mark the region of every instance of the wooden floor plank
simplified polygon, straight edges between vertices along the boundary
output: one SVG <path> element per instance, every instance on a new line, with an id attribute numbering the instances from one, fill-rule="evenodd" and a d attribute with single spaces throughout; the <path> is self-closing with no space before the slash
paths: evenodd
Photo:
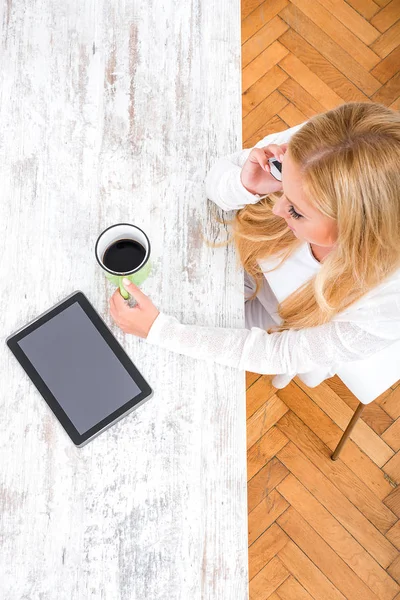
<path id="1" fill-rule="evenodd" d="M 249 113 L 284 82 L 289 77 L 278 65 L 274 65 L 271 69 L 266 72 L 260 79 L 244 92 L 242 96 L 242 116 L 244 117 Z"/>
<path id="2" fill-rule="evenodd" d="M 333 451 L 336 447 L 342 435 L 342 431 L 303 391 L 293 380 L 289 385 L 282 389 L 277 391 L 277 394 L 285 403 L 321 440 L 325 444 Z M 362 473 L 364 483 L 370 488 L 379 499 L 385 498 L 393 489 L 390 483 L 385 478 L 384 474 L 371 459 L 362 452 L 350 438 L 346 443 L 340 456 L 340 460 L 348 466 L 353 472 L 357 476 Z"/>
<path id="3" fill-rule="evenodd" d="M 282 585 L 278 588 L 277 593 L 280 600 L 313 600 L 310 594 L 306 591 L 294 577 L 288 577 Z"/>
<path id="4" fill-rule="evenodd" d="M 276 15 L 270 22 L 256 32 L 246 43 L 242 45 L 242 69 L 244 68 L 289 28 L 288 25 Z"/>
<path id="5" fill-rule="evenodd" d="M 372 50 L 381 57 L 384 58 L 389 54 L 397 47 L 399 43 L 400 33 L 400 20 L 399 20 L 376 40 L 371 46 Z"/>
<path id="6" fill-rule="evenodd" d="M 316 114 L 324 111 L 323 106 L 295 81 L 289 77 L 277 88 L 279 92 L 286 97 L 288 103 L 291 102 L 302 112 L 309 118 Z"/>
<path id="7" fill-rule="evenodd" d="M 383 467 L 383 471 L 390 477 L 392 481 L 397 482 L 395 483 L 400 484 L 400 452 L 397 452 Z"/>
<path id="8" fill-rule="evenodd" d="M 253 383 L 262 376 L 259 374 L 250 372 L 246 372 L 246 390 L 248 393 L 248 390 Z"/>
<path id="9" fill-rule="evenodd" d="M 250 513 L 267 495 L 271 493 L 274 488 L 288 475 L 289 471 L 275 456 L 251 479 L 248 485 L 248 512 Z"/>
<path id="10" fill-rule="evenodd" d="M 291 410 L 276 424 L 280 431 L 286 435 L 315 466 L 321 470 L 324 474 L 368 519 L 381 533 L 385 534 L 391 528 L 398 518 L 397 513 L 392 512 L 383 501 L 378 498 L 364 482 L 362 472 L 359 477 L 340 460 L 336 461 L 331 461 L 331 453 L 329 449 Z"/>
<path id="11" fill-rule="evenodd" d="M 377 596 L 372 591 L 340 557 L 323 539 L 303 518 L 292 506 L 277 520 L 278 524 L 285 532 L 320 570 L 335 586 L 345 597 L 354 600 L 376 600 Z M 394 594 L 388 595 L 384 597 L 389 600 L 393 600 Z M 398 589 L 395 582 L 392 582 L 396 587 Z"/>
<path id="12" fill-rule="evenodd" d="M 279 115 L 288 125 L 290 127 L 292 127 L 306 121 L 307 117 L 293 104 L 289 102 L 280 112 Z"/>
<path id="13" fill-rule="evenodd" d="M 387 412 L 393 419 L 397 419 L 400 415 L 400 386 L 397 386 L 390 395 L 385 398 L 380 404 L 381 408 Z"/>
<path id="14" fill-rule="evenodd" d="M 289 539 L 282 529 L 275 524 L 273 524 L 249 547 L 249 582 L 277 553 L 288 543 Z"/>
<path id="15" fill-rule="evenodd" d="M 289 571 L 309 593 L 315 600 L 346 600 L 345 596 L 340 592 L 295 543 L 290 540 L 277 554 L 280 559 Z"/>
<path id="16" fill-rule="evenodd" d="M 241 19 L 243 20 L 251 14 L 258 7 L 262 4 L 262 0 L 241 0 Z"/>
<path id="17" fill-rule="evenodd" d="M 354 572 L 381 600 L 391 600 L 400 591 L 400 587 L 354 538 L 293 475 L 289 475 L 284 481 L 279 484 L 277 490 L 307 523 Z M 277 522 L 283 530 L 295 541 L 292 535 L 282 524 L 282 517 Z M 328 561 L 331 552 L 323 552 L 316 548 L 317 551 L 325 555 Z M 303 551 L 313 560 L 304 547 L 299 544 Z M 356 584 L 361 593 L 364 588 Z M 341 590 L 344 594 L 346 590 Z M 354 593 L 350 597 L 355 597 Z"/>
<path id="18" fill-rule="evenodd" d="M 361 419 L 360 419 L 349 437 L 381 468 L 388 460 L 393 457 L 394 452 L 383 439 L 379 436 Z M 346 404 L 329 386 L 326 382 L 322 382 L 321 384 L 312 389 L 312 399 L 344 432 L 354 413 Z M 298 385 L 306 394 L 311 393 L 309 389 L 299 378 Z"/>
<path id="19" fill-rule="evenodd" d="M 275 556 L 250 582 L 249 588 L 250 590 L 250 596 L 251 600 L 265 600 L 277 589 L 290 574 L 279 558 Z"/>
<path id="20" fill-rule="evenodd" d="M 252 85 L 265 74 L 265 72 L 271 68 L 281 60 L 289 51 L 277 41 L 275 41 L 262 52 L 248 65 L 242 70 L 242 92 L 246 91 Z"/>
<path id="21" fill-rule="evenodd" d="M 392 425 L 393 420 L 380 406 L 376 400 L 365 406 L 362 415 L 362 420 L 378 434 L 380 435 Z M 324 382 L 346 403 L 351 408 L 354 412 L 360 403 L 356 397 L 340 379 L 336 374 L 335 376 L 328 379 Z M 390 395 L 392 389 L 390 388 L 383 394 L 380 395 L 381 399 Z"/>
<path id="22" fill-rule="evenodd" d="M 243 139 L 246 140 L 260 130 L 264 123 L 270 119 L 286 105 L 288 101 L 279 91 L 275 90 L 263 101 L 247 115 L 244 118 L 242 122 L 243 126 Z"/>
<path id="23" fill-rule="evenodd" d="M 358 13 L 364 17 L 369 20 L 379 11 L 381 7 L 372 0 L 347 0 L 347 3 L 355 9 Z"/>
<path id="24" fill-rule="evenodd" d="M 383 568 L 387 568 L 397 555 L 397 550 L 333 484 L 309 461 L 293 443 L 289 442 L 277 455 L 279 459 L 319 501 L 355 538 L 375 559 Z"/>
<path id="25" fill-rule="evenodd" d="M 400 44 L 383 60 L 371 71 L 371 74 L 383 84 L 384 84 L 390 79 L 398 72 L 400 63 Z"/>
<path id="26" fill-rule="evenodd" d="M 393 545 L 399 550 L 400 550 L 400 520 L 398 520 L 396 524 L 386 533 L 386 536 Z"/>
<path id="27" fill-rule="evenodd" d="M 398 418 L 390 427 L 386 429 L 382 435 L 382 437 L 388 445 L 390 445 L 393 450 L 397 452 L 400 448 L 400 418 Z"/>
<path id="28" fill-rule="evenodd" d="M 288 442 L 288 438 L 274 426 L 247 452 L 247 469 L 248 481 L 262 469 L 266 463 L 278 453 L 280 449 L 284 447 Z"/>
<path id="29" fill-rule="evenodd" d="M 289 505 L 283 497 L 274 489 L 270 494 L 263 499 L 249 514 L 248 521 L 248 536 L 249 546 L 264 533 L 277 518 L 287 509 Z"/>
<path id="30" fill-rule="evenodd" d="M 283 45 L 307 66 L 316 75 L 345 101 L 353 101 L 368 102 L 369 98 L 357 87 L 352 83 L 329 61 L 309 43 L 292 29 L 290 29 L 280 36 L 278 41 Z M 391 65 L 388 65 L 386 70 L 388 71 Z"/>
<path id="31" fill-rule="evenodd" d="M 388 572 L 396 581 L 400 583 L 400 556 L 398 556 L 393 562 L 388 569 Z"/>
<path id="32" fill-rule="evenodd" d="M 281 120 L 276 114 L 252 136 L 243 142 L 243 148 L 251 148 L 255 146 L 259 141 L 269 134 L 278 132 L 286 130 L 289 126 Z"/>
<path id="33" fill-rule="evenodd" d="M 399 519 L 400 519 L 400 486 L 397 486 L 384 500 L 384 504 L 395 514 L 396 514 Z"/>
<path id="34" fill-rule="evenodd" d="M 272 20 L 288 3 L 288 0 L 264 0 L 254 11 L 245 18 L 242 17 L 241 32 L 242 45 L 255 34 L 262 27 Z"/>
<path id="35" fill-rule="evenodd" d="M 315 48 L 340 71 L 347 77 L 368 96 L 374 93 L 380 86 L 380 82 L 376 79 L 359 63 L 354 59 L 353 55 L 347 52 L 337 44 L 309 18 L 307 18 L 303 12 L 297 9 L 298 8 L 291 3 L 280 12 L 280 17 L 284 20 L 300 35 L 305 38 L 307 42 Z M 314 6 L 313 2 L 310 7 Z"/>
<path id="36" fill-rule="evenodd" d="M 326 8 L 328 12 L 334 15 L 336 19 L 340 21 L 343 26 L 348 29 L 360 39 L 367 46 L 374 42 L 379 36 L 381 30 L 376 28 L 373 22 L 369 22 L 365 19 L 361 17 L 361 15 L 343 0 L 318 0 L 318 2 Z"/>
<path id="37" fill-rule="evenodd" d="M 266 401 L 247 421 L 247 450 L 256 443 L 289 409 L 278 396 L 274 395 Z"/>
<path id="38" fill-rule="evenodd" d="M 384 85 L 372 96 L 372 100 L 381 104 L 390 105 L 400 94 L 400 72 L 398 72 Z"/>
<path id="39" fill-rule="evenodd" d="M 380 57 L 338 20 L 334 14 L 332 14 L 327 10 L 318 2 L 311 3 L 307 0 L 292 0 L 292 3 L 309 19 L 326 34 L 340 47 L 351 56 L 367 71 L 375 67 L 380 61 Z"/>
<path id="40" fill-rule="evenodd" d="M 246 418 L 248 419 L 275 393 L 276 389 L 272 384 L 272 377 L 268 375 L 261 375 L 257 379 L 248 391 L 246 395 Z"/>
<path id="41" fill-rule="evenodd" d="M 343 104 L 344 100 L 340 97 L 291 52 L 283 58 L 279 63 L 280 68 L 284 71 L 318 101 L 324 108 L 326 111 L 338 105 Z"/>
<path id="42" fill-rule="evenodd" d="M 376 3 L 381 7 L 385 7 L 391 0 L 375 0 Z"/>
<path id="43" fill-rule="evenodd" d="M 400 18 L 400 0 L 392 0 L 383 8 L 372 18 L 370 22 L 373 27 L 378 29 L 382 33 L 384 32 L 397 22 Z"/>

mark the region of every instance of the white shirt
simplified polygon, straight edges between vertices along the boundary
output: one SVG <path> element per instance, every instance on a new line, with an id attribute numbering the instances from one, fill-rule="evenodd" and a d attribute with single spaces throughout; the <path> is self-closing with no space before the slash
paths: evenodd
<path id="1" fill-rule="evenodd" d="M 264 272 L 264 281 L 257 295 L 258 300 L 272 318 L 273 323 L 278 324 L 282 324 L 282 319 L 278 313 L 278 304 L 298 288 L 306 281 L 312 278 L 320 269 L 321 265 L 319 261 L 313 256 L 311 248 L 308 243 L 304 243 L 279 267 L 275 270 L 271 272 L 265 272 L 280 262 L 277 260 L 272 259 L 266 260 L 259 260 L 258 264 Z M 259 326 L 268 329 L 262 325 L 246 314 L 246 327 Z"/>
<path id="2" fill-rule="evenodd" d="M 175 317 L 160 313 L 153 324 L 146 340 L 161 347 L 192 357 L 262 374 L 277 374 L 272 383 L 277 387 L 283 387 L 297 374 L 311 388 L 333 374 L 341 363 L 361 359 L 382 349 L 400 338 L 400 268 L 396 273 L 326 324 L 314 327 L 268 334 L 265 330 L 258 327 L 243 329 L 208 327 L 181 324 Z M 246 149 L 216 161 L 205 180 L 207 197 L 226 211 L 234 210 L 259 201 L 260 195 L 251 193 L 245 189 L 240 180 L 241 169 L 252 149 Z M 276 270 L 265 275 L 274 296 L 269 296 L 271 314 L 276 322 L 281 322 L 279 315 L 273 313 L 279 303 L 314 274 L 321 264 L 312 256 L 309 244 L 305 243 Z M 272 143 L 281 144 L 287 141 L 304 123 L 285 131 L 267 136 L 254 146 L 261 147 Z M 275 256 L 267 261 L 259 261 L 262 268 L 274 264 Z"/>

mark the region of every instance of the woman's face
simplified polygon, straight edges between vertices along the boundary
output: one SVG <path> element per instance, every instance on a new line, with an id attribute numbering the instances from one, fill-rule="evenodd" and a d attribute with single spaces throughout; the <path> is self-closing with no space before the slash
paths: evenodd
<path id="1" fill-rule="evenodd" d="M 295 235 L 300 239 L 318 246 L 330 247 L 337 241 L 337 230 L 336 221 L 324 215 L 309 203 L 303 191 L 300 171 L 296 164 L 292 161 L 289 151 L 285 152 L 282 162 L 282 177 L 283 195 L 275 204 L 273 211 L 274 214 L 285 219 L 289 227 L 293 229 Z"/>

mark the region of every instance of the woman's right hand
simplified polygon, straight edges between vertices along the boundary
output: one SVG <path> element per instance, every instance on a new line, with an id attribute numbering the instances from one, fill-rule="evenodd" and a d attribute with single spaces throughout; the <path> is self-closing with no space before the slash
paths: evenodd
<path id="1" fill-rule="evenodd" d="M 283 156 L 287 150 L 288 144 L 271 144 L 261 148 L 253 148 L 242 168 L 241 175 L 241 183 L 250 193 L 262 195 L 283 190 L 282 183 L 273 177 L 270 173 L 270 169 L 268 159 L 274 157 L 281 162 Z"/>

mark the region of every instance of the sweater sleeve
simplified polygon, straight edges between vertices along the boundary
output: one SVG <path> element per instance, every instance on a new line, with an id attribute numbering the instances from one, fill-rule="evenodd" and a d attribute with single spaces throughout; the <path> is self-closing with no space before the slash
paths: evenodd
<path id="1" fill-rule="evenodd" d="M 218 159 L 208 173 L 206 177 L 205 182 L 207 197 L 225 211 L 240 209 L 249 204 L 255 204 L 263 197 L 258 194 L 253 194 L 246 189 L 241 182 L 240 177 L 242 168 L 253 148 L 248 149 L 244 149 L 233 154 Z M 256 144 L 254 148 L 262 147 L 274 143 L 278 144 L 287 143 L 292 135 L 305 124 L 305 122 L 281 132 L 271 134 L 265 137 Z"/>
<path id="2" fill-rule="evenodd" d="M 175 317 L 160 313 L 154 322 L 146 339 L 150 343 L 181 354 L 239 369 L 262 374 L 304 373 L 321 366 L 328 366 L 345 361 L 355 361 L 377 352 L 390 344 L 391 340 L 383 339 L 366 332 L 351 322 L 331 322 L 317 327 L 292 330 L 269 334 L 260 328 L 243 329 L 208 327 L 181 324 Z"/>

